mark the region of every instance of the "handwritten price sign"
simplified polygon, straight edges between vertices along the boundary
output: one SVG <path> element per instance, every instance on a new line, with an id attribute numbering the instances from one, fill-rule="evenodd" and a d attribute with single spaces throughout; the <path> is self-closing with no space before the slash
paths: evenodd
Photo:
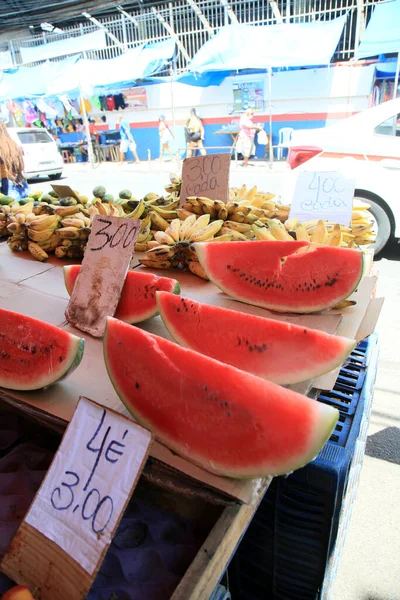
<path id="1" fill-rule="evenodd" d="M 103 337 L 105 329 L 107 316 L 113 316 L 119 300 L 140 227 L 140 220 L 96 215 L 93 222 L 89 239 L 79 275 L 75 285 L 65 314 L 68 321 L 76 327 L 96 337 Z"/>
<path id="2" fill-rule="evenodd" d="M 180 195 L 181 206 L 185 203 L 188 196 L 200 196 L 207 197 L 213 200 L 218 199 L 224 202 L 228 202 L 229 198 L 229 184 L 230 154 L 213 154 L 199 157 L 185 159 L 183 163 L 182 176 L 182 183 Z"/>
<path id="3" fill-rule="evenodd" d="M 299 174 L 296 184 L 293 198 L 291 206 L 290 217 L 298 217 L 300 221 L 319 219 L 326 219 L 347 226 L 350 224 L 352 211 L 355 182 L 346 178 L 340 172 L 318 172 L 304 171 Z"/>
<path id="4" fill-rule="evenodd" d="M 147 457 L 151 441 L 151 433 L 125 417 L 98 405 L 85 398 L 81 398 L 74 415 L 46 477 L 24 521 L 54 542 L 90 574 L 94 573 L 110 541 L 134 488 Z"/>

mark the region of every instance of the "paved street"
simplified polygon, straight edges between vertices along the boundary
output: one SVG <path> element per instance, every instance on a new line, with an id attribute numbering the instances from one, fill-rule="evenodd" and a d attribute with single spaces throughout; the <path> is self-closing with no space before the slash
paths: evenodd
<path id="1" fill-rule="evenodd" d="M 394 242 L 378 263 L 380 272 L 379 295 L 384 295 L 386 299 L 377 329 L 380 340 L 380 360 L 367 447 L 358 493 L 334 591 L 330 600 L 400 600 L 400 537 L 399 533 L 400 511 L 398 500 L 400 485 L 400 362 L 399 342 L 400 338 L 400 246 Z M 68 183 L 71 187 L 91 196 L 91 191 L 95 184 L 102 184 L 112 193 L 116 194 L 123 188 L 130 188 L 136 196 L 140 196 L 150 191 L 161 193 L 168 180 L 168 171 L 178 170 L 178 165 L 152 163 L 139 165 L 104 164 L 94 171 L 87 165 L 66 165 L 65 178 L 56 183 Z M 286 165 L 277 165 L 272 171 L 265 162 L 247 169 L 233 165 L 231 171 L 231 185 L 255 185 L 266 191 L 277 191 L 278 182 L 284 178 L 281 172 Z M 49 188 L 48 180 L 31 184 L 32 188 L 39 187 L 44 191 Z"/>

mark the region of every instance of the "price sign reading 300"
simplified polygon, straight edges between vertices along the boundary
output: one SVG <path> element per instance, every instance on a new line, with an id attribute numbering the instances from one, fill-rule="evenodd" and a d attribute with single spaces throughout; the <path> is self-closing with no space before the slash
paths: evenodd
<path id="1" fill-rule="evenodd" d="M 185 159 L 183 164 L 182 177 L 182 185 L 180 194 L 181 204 L 185 203 L 188 196 L 204 196 L 214 200 L 217 199 L 227 202 L 229 194 L 229 178 L 230 158 L 230 154 L 212 154 L 193 158 Z"/>
<path id="2" fill-rule="evenodd" d="M 69 554 L 89 573 L 93 572 L 104 548 L 112 540 L 112 534 L 137 479 L 148 452 L 151 437 L 150 433 L 131 421 L 88 400 L 82 398 L 53 463 L 26 518 L 26 522 L 35 527 Z"/>

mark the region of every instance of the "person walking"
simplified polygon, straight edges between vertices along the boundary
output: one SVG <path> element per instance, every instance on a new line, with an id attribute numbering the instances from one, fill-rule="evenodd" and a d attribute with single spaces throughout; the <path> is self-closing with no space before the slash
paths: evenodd
<path id="1" fill-rule="evenodd" d="M 160 154 L 159 161 L 163 162 L 164 153 L 166 150 L 172 160 L 175 159 L 169 145 L 170 140 L 174 138 L 169 127 L 166 121 L 165 115 L 159 115 L 159 125 L 160 149 Z"/>
<path id="2" fill-rule="evenodd" d="M 201 155 L 206 155 L 206 151 L 203 145 L 204 135 L 204 127 L 201 120 L 197 115 L 195 107 L 190 110 L 190 114 L 185 124 L 185 128 L 187 145 L 187 158 L 192 157 L 194 151 L 195 156 L 198 149 Z"/>
<path id="3" fill-rule="evenodd" d="M 245 111 L 245 113 L 240 117 L 239 126 L 239 134 L 236 146 L 236 151 L 244 156 L 243 166 L 247 168 L 250 156 L 255 155 L 255 147 L 254 140 L 256 132 L 264 128 L 253 123 L 254 110 L 250 108 Z"/>
<path id="4" fill-rule="evenodd" d="M 132 152 L 135 158 L 135 162 L 140 164 L 140 160 L 137 153 L 136 149 L 137 147 L 131 132 L 129 124 L 121 113 L 117 118 L 119 124 L 119 128 L 121 140 L 120 145 L 120 164 L 123 164 L 126 153 L 128 149 Z"/>
<path id="5" fill-rule="evenodd" d="M 1 193 L 8 196 L 9 188 L 9 181 L 13 182 L 17 185 L 22 185 L 24 180 L 23 175 L 24 164 L 23 161 L 22 153 L 19 147 L 11 138 L 8 133 L 6 125 L 0 120 L 0 166 L 1 188 Z"/>

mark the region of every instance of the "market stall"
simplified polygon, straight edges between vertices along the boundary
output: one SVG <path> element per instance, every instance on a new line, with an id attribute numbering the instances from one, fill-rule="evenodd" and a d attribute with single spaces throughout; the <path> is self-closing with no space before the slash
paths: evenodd
<path id="1" fill-rule="evenodd" d="M 352 443 L 366 432 L 361 417 L 371 405 L 374 361 L 353 426 L 349 409 L 350 381 L 369 361 L 362 362 L 363 340 L 373 332 L 382 302 L 376 295 L 377 276 L 371 252 L 354 247 L 362 242 L 359 223 L 368 217 L 365 207 L 350 207 L 351 228 L 326 222 L 298 223 L 272 195 L 245 188 L 226 191 L 226 202 L 213 199 L 213 184 L 207 192 L 211 198 L 189 196 L 188 161 L 181 179 L 173 175 L 163 198 L 150 194 L 138 201 L 125 189 L 113 200 L 102 186 L 95 187 L 93 203 L 64 186 L 53 186 L 52 195 L 20 203 L 4 203 L 2 232 L 10 237 L 0 243 L 0 324 L 3 310 L 13 311 L 24 328 L 24 316 L 41 320 L 30 326 L 30 336 L 35 327 L 55 326 L 58 335 L 80 341 L 79 359 L 69 356 L 76 369 L 63 381 L 57 375 L 65 358 L 52 346 L 45 352 L 27 336 L 11 347 L 31 354 L 28 363 L 24 354 L 19 371 L 32 383 L 18 384 L 0 363 L 0 409 L 8 432 L 0 459 L 0 502 L 15 502 L 12 514 L 6 511 L 1 549 L 2 569 L 11 579 L 40 590 L 42 598 L 81 598 L 90 587 L 88 598 L 113 597 L 124 598 L 211 598 L 261 502 L 263 515 L 271 503 L 268 494 L 272 474 L 296 471 L 277 485 L 298 486 L 308 467 L 298 470 L 318 453 L 316 482 L 326 482 L 323 463 L 352 427 Z M 97 409 L 121 419 L 131 415 L 127 407 L 143 394 L 148 399 L 140 410 L 157 405 L 180 435 L 162 433 L 166 421 L 155 422 L 150 414 L 137 419 L 156 436 L 138 472 L 139 482 L 124 506 L 91 576 L 84 563 L 103 541 L 101 535 L 93 536 L 91 551 L 83 552 L 75 541 L 71 551 L 53 537 L 62 525 L 45 534 L 48 520 L 39 509 L 49 475 L 69 454 L 60 450 L 60 436 L 69 426 L 61 445 L 71 433 L 84 397 L 96 402 Z M 296 277 L 308 277 L 304 264 L 311 260 L 313 279 L 306 285 L 301 278 L 288 296 L 284 271 L 296 260 Z M 85 442 L 88 452 L 99 452 L 86 426 L 79 430 L 72 446 Z M 225 176 L 214 161 L 226 159 L 205 157 L 204 176 L 211 170 L 221 186 Z M 32 382 L 40 374 L 28 364 L 42 365 L 49 359 L 52 368 L 37 390 Z M 8 339 L 13 327 L 0 337 L 1 360 L 11 356 Z M 304 409 L 293 419 L 278 408 L 293 401 Z M 281 400 L 256 416 L 253 406 L 275 396 Z M 116 235 L 123 227 L 137 235 L 129 243 L 137 248 L 132 260 L 127 239 Z M 327 527 L 331 541 L 336 538 L 337 516 L 332 510 Z M 104 340 L 100 314 L 115 314 Z M 288 436 L 296 443 L 286 458 L 280 435 Z M 311 415 L 316 430 L 298 425 L 303 414 Z M 215 267 L 226 252 L 230 262 L 221 275 Z M 259 331 L 280 331 L 264 341 L 252 337 Z M 263 450 L 254 463 L 246 463 L 258 442 Z M 264 464 L 264 456 L 274 448 L 275 467 Z M 131 370 L 134 377 L 124 397 L 123 379 Z M 237 276 L 242 287 L 240 304 L 232 284 Z M 282 268 L 279 285 L 271 285 L 271 273 Z M 322 361 L 321 340 L 334 354 Z M 269 424 L 271 409 L 278 411 L 273 434 Z M 317 256 L 327 257 L 322 281 Z M 241 262 L 248 252 L 253 257 L 244 274 Z M 120 277 L 124 252 L 131 269 Z M 97 518 L 99 507 L 89 516 L 82 507 L 83 521 Z M 127 335 L 127 345 L 118 358 L 112 358 Z M 232 283 L 220 283 L 226 271 L 232 271 Z M 325 545 L 317 558 L 323 566 L 327 555 Z M 106 224 L 108 232 L 104 246 L 98 246 Z M 73 522 L 78 503 L 62 526 Z M 162 362 L 169 352 L 177 353 L 173 361 Z M 117 326 L 114 351 L 110 328 Z M 173 341 L 185 336 L 184 349 Z M 9 580 L 0 579 L 3 590 L 11 585 Z M 284 417 L 287 426 L 280 432 L 279 421 Z M 152 354 L 155 342 L 164 350 Z M 355 449 L 346 442 L 348 458 Z M 131 335 L 141 336 L 133 344 L 128 341 Z M 106 487 L 112 473 L 101 480 Z M 111 313 L 104 302 L 114 302 Z M 269 361 L 258 359 L 269 351 Z M 119 387 L 114 383 L 117 375 L 122 377 Z M 287 367 L 290 351 L 295 360 Z M 267 302 L 253 296 L 266 294 Z M 22 485 L 21 471 L 29 484 Z M 76 487 L 63 482 L 64 490 Z M 270 446 L 270 436 L 279 440 Z"/>

